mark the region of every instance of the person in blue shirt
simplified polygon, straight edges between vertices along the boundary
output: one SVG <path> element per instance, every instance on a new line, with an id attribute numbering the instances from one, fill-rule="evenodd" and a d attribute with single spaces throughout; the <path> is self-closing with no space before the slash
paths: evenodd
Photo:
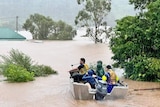
<path id="1" fill-rule="evenodd" d="M 88 74 L 86 74 L 81 78 L 84 80 L 89 83 L 92 89 L 93 89 L 97 88 L 95 86 L 96 82 L 94 76 L 93 78 L 94 71 L 92 70 L 88 70 Z"/>

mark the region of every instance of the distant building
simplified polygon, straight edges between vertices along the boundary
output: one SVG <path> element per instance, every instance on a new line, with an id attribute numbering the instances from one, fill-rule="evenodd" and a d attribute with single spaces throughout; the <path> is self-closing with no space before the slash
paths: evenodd
<path id="1" fill-rule="evenodd" d="M 23 36 L 19 34 L 13 30 L 12 30 L 8 28 L 0 28 L 0 40 L 23 40 L 27 39 Z"/>
<path id="2" fill-rule="evenodd" d="M 18 31 L 18 33 L 26 38 L 26 40 L 32 40 L 33 39 L 33 35 L 28 31 Z"/>

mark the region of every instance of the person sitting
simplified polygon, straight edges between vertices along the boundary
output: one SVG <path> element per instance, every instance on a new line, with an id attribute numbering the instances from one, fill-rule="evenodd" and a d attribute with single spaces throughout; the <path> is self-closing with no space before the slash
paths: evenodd
<path id="1" fill-rule="evenodd" d="M 96 82 L 94 76 L 93 78 L 94 71 L 92 70 L 88 70 L 88 73 L 83 76 L 82 79 L 88 83 L 89 83 L 92 89 L 93 89 L 97 88 L 95 86 Z"/>
<path id="2" fill-rule="evenodd" d="M 85 74 L 88 70 L 88 66 L 89 65 L 85 64 L 85 58 L 80 58 L 80 65 L 78 67 L 71 70 L 69 72 L 71 76 L 72 79 L 73 77 L 74 81 L 74 82 L 78 82 L 82 81 L 83 74 L 84 76 Z"/>
<path id="3" fill-rule="evenodd" d="M 110 75 L 110 83 L 112 84 L 116 84 L 118 76 L 117 78 L 117 76 L 115 72 L 113 71 L 111 66 L 109 65 L 106 66 L 106 70 Z"/>
<path id="4" fill-rule="evenodd" d="M 101 61 L 97 61 L 97 62 L 96 75 L 102 78 L 102 77 L 105 73 L 102 65 L 104 63 Z"/>

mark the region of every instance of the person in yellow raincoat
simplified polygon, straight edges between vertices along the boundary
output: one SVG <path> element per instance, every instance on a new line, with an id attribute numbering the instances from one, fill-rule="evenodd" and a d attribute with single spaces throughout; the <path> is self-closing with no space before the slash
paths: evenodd
<path id="1" fill-rule="evenodd" d="M 116 84 L 119 80 L 119 79 L 115 72 L 113 71 L 111 66 L 109 65 L 106 66 L 106 70 L 110 75 L 110 80 L 111 84 Z"/>

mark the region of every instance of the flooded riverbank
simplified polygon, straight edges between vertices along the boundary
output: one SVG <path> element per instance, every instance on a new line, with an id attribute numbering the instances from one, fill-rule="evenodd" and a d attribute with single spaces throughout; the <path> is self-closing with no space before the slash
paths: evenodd
<path id="1" fill-rule="evenodd" d="M 75 64 L 79 62 L 79 57 L 85 57 L 88 63 L 96 63 L 96 61 L 101 60 L 106 64 L 110 64 L 114 62 L 111 59 L 112 55 L 111 51 L 106 44 L 95 44 L 89 41 L 45 41 L 36 43 L 29 41 L 0 41 L 0 54 L 7 54 L 12 48 L 17 49 L 25 53 L 30 56 L 34 60 L 40 64 L 49 65 L 58 71 L 58 75 L 52 75 L 48 77 L 42 77 L 36 78 L 36 80 L 31 82 L 25 83 L 9 83 L 5 81 L 0 81 L 0 107 L 90 107 L 88 106 L 97 107 L 159 107 L 160 105 L 159 98 L 160 100 L 160 90 L 144 90 L 134 91 L 134 89 L 156 88 L 160 88 L 160 83 L 143 82 L 139 82 L 128 80 L 124 81 L 128 83 L 129 89 L 127 97 L 124 99 L 109 100 L 101 101 L 86 101 L 74 100 L 71 94 L 69 84 L 69 75 L 67 71 L 71 69 L 71 64 Z"/>

